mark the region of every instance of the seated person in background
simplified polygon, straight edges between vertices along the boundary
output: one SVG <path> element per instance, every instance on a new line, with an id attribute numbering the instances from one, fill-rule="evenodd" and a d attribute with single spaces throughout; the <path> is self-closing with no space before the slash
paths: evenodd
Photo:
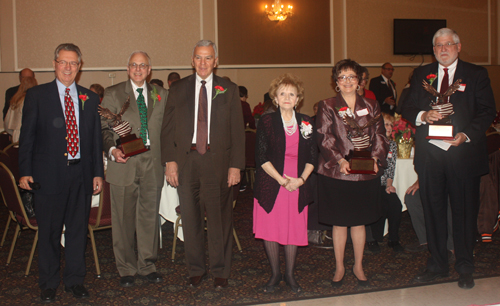
<path id="1" fill-rule="evenodd" d="M 377 241 L 381 241 L 382 243 L 386 217 L 389 225 L 389 237 L 388 246 L 392 248 L 396 252 L 401 252 L 404 250 L 399 241 L 399 232 L 402 216 L 402 205 L 396 193 L 396 188 L 392 185 L 395 172 L 397 153 L 397 145 L 393 139 L 392 141 L 392 129 L 394 120 L 394 117 L 386 113 L 382 113 L 386 130 L 386 135 L 389 140 L 389 152 L 387 156 L 387 166 L 381 178 L 381 198 L 383 214 L 381 218 L 376 222 L 367 227 L 367 248 L 374 253 L 380 253 L 380 248 Z"/>
<path id="2" fill-rule="evenodd" d="M 17 91 L 14 95 L 10 101 L 10 106 L 6 114 L 4 121 L 4 126 L 5 130 L 12 136 L 12 142 L 14 143 L 19 141 L 20 132 L 22 123 L 22 116 L 24 101 L 26 94 L 27 90 L 37 85 L 38 85 L 36 79 L 33 77 L 25 77 L 21 79 L 21 83 Z"/>
<path id="3" fill-rule="evenodd" d="M 365 67 L 361 67 L 362 71 L 362 78 L 359 82 L 359 88 L 357 92 L 360 96 L 375 100 L 376 100 L 376 97 L 373 91 L 369 90 L 365 88 L 369 80 L 369 73 L 367 68 Z"/>
<path id="4" fill-rule="evenodd" d="M 89 89 L 99 95 L 100 100 L 101 102 L 104 96 L 104 87 L 102 85 L 95 83 L 96 84 L 92 84 Z"/>
<path id="5" fill-rule="evenodd" d="M 150 84 L 156 85 L 161 87 L 164 88 L 164 82 L 162 80 L 158 79 L 152 79 L 150 82 Z"/>
<path id="6" fill-rule="evenodd" d="M 420 197 L 419 186 L 419 181 L 417 180 L 414 184 L 407 189 L 404 200 L 412 222 L 413 227 L 419 241 L 405 246 L 405 250 L 411 252 L 419 252 L 428 251 L 425 222 L 422 204 Z M 447 248 L 451 253 L 454 250 L 451 218 L 451 207 L 448 205 L 447 217 L 448 221 L 448 227 Z"/>
<path id="7" fill-rule="evenodd" d="M 248 98 L 248 92 L 247 88 L 243 86 L 239 86 L 239 94 L 242 107 L 243 114 L 244 126 L 245 128 L 256 129 L 255 120 L 253 116 L 252 117 L 252 112 L 250 106 L 248 102 L 246 102 Z"/>

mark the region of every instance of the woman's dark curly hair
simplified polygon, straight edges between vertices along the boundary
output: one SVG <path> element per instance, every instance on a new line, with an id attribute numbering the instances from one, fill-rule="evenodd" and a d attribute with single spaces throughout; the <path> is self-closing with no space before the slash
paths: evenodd
<path id="1" fill-rule="evenodd" d="M 357 76 L 358 78 L 358 82 L 360 82 L 362 78 L 362 72 L 363 72 L 361 67 L 357 62 L 350 59 L 343 59 L 336 63 L 336 64 L 332 69 L 332 84 L 336 84 L 338 76 L 339 76 L 342 71 L 349 70 L 353 70 Z"/>

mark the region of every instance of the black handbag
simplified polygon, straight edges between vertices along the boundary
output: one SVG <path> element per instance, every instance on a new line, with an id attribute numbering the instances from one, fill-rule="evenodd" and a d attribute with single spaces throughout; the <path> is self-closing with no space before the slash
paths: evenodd
<path id="1" fill-rule="evenodd" d="M 22 202 L 24 206 L 28 218 L 32 218 L 35 217 L 35 213 L 34 208 L 35 206 L 34 193 L 31 192 L 27 190 L 21 189 L 19 189 L 20 194 Z"/>

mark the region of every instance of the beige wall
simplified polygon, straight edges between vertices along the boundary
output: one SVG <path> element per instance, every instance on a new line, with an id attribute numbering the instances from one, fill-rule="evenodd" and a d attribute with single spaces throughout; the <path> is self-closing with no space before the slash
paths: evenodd
<path id="1" fill-rule="evenodd" d="M 500 70 L 498 63 L 498 0 L 449 0 L 437 2 L 432 0 L 318 0 L 314 7 L 328 8 L 328 15 L 323 11 L 319 16 L 330 19 L 326 22 L 322 20 L 320 28 L 313 28 L 325 41 L 311 41 L 305 44 L 296 38 L 312 30 L 308 24 L 314 21 L 315 15 L 310 13 L 309 0 L 281 0 L 284 5 L 294 4 L 295 16 L 279 25 L 267 20 L 262 11 L 264 4 L 271 4 L 271 0 L 248 1 L 210 0 L 150 0 L 143 2 L 149 8 L 139 13 L 126 1 L 112 0 L 98 2 L 94 0 L 78 1 L 49 0 L 45 1 L 21 0 L 0 0 L 0 108 L 4 104 L 3 94 L 7 88 L 18 84 L 18 71 L 26 66 L 35 67 L 37 80 L 42 83 L 54 80 L 51 65 L 53 49 L 61 42 L 74 42 L 82 48 L 84 64 L 78 83 L 84 87 L 97 82 L 105 87 L 126 80 L 125 64 L 129 54 L 136 49 L 143 49 L 151 55 L 153 63 L 153 77 L 165 80 L 171 71 L 178 71 L 183 77 L 191 74 L 190 57 L 194 43 L 201 38 L 211 39 L 219 43 L 221 58 L 217 74 L 230 77 L 234 82 L 247 87 L 249 91 L 249 103 L 253 106 L 260 102 L 272 79 L 285 72 L 290 72 L 302 77 L 306 89 L 302 112 L 312 115 L 312 104 L 335 94 L 330 85 L 331 66 L 340 59 L 350 57 L 368 67 L 372 78 L 380 74 L 380 64 L 389 60 L 395 65 L 394 79 L 400 93 L 406 83 L 409 72 L 423 59 L 392 55 L 392 19 L 397 18 L 436 18 L 448 20 L 448 26 L 458 30 L 463 43 L 461 58 L 484 65 L 488 69 L 499 109 L 500 99 Z M 246 36 L 251 35 L 253 27 L 258 24 L 261 29 L 256 42 L 239 49 L 238 38 L 231 39 L 241 33 L 229 31 L 227 20 L 235 20 L 227 15 L 252 15 L 245 18 Z M 273 54 L 272 61 L 249 64 L 249 55 L 258 51 Z M 320 47 L 321 59 L 301 61 L 296 58 L 303 56 L 315 56 L 299 51 Z M 77 12 L 72 20 L 59 22 L 62 11 Z M 283 39 L 292 40 L 292 44 L 278 43 Z M 426 63 L 433 61 L 429 55 L 422 60 Z M 116 78 L 110 80 L 109 73 L 116 73 Z M 326 47 L 330 55 L 329 59 L 324 57 Z M 294 56 L 276 56 L 288 52 Z M 291 51 L 294 44 L 301 47 Z M 231 2 L 231 11 L 225 6 Z"/>

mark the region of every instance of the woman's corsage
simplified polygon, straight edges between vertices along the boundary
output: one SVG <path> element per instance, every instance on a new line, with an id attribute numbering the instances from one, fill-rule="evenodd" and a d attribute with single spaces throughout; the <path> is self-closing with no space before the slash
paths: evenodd
<path id="1" fill-rule="evenodd" d="M 215 86 L 216 93 L 213 99 L 214 100 L 217 96 L 217 95 L 225 93 L 228 90 L 226 89 L 225 89 L 221 86 L 217 85 L 219 86 Z"/>
<path id="2" fill-rule="evenodd" d="M 87 94 L 82 94 L 80 91 L 79 96 L 80 101 L 81 99 L 82 106 L 82 110 L 84 110 L 84 104 L 88 99 L 89 98 Z"/>
<path id="3" fill-rule="evenodd" d="M 343 120 L 346 116 L 346 115 L 352 118 L 355 116 L 353 114 L 349 107 L 343 107 L 341 108 L 337 108 L 338 112 L 338 113 Z"/>
<path id="4" fill-rule="evenodd" d="M 432 85 L 434 81 L 437 77 L 437 75 L 433 73 L 432 73 L 428 75 L 427 74 L 426 78 L 428 81 L 430 85 Z"/>
<path id="5" fill-rule="evenodd" d="M 151 97 L 153 101 L 153 107 L 155 107 L 156 100 L 157 101 L 161 101 L 161 96 L 159 95 L 155 86 L 153 86 L 152 85 L 153 89 L 151 93 Z"/>
<path id="6" fill-rule="evenodd" d="M 312 133 L 313 132 L 311 123 L 307 121 L 303 120 L 302 121 L 300 125 L 300 130 L 301 134 L 304 139 L 308 139 L 311 137 Z"/>

